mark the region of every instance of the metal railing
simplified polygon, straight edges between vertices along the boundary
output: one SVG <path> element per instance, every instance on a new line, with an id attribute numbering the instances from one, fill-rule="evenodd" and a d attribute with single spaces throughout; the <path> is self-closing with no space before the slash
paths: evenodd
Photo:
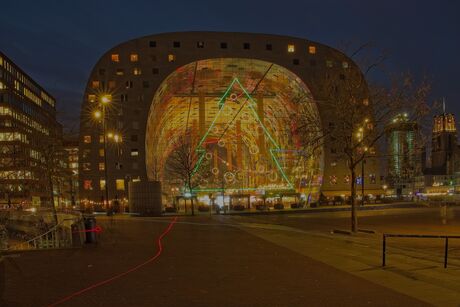
<path id="1" fill-rule="evenodd" d="M 383 236 L 382 249 L 382 267 L 386 267 L 386 238 L 392 237 L 409 238 L 430 238 L 443 239 L 445 240 L 444 249 L 444 268 L 447 268 L 448 260 L 448 240 L 451 239 L 460 239 L 460 235 L 454 235 L 456 236 L 448 235 L 427 235 L 405 234 L 385 234 L 384 232 Z"/>
<path id="2" fill-rule="evenodd" d="M 65 219 L 44 233 L 37 236 L 25 242 L 20 243 L 10 247 L 8 250 L 18 250 L 41 249 L 60 248 L 67 247 L 71 247 L 73 243 L 71 229 L 62 225 L 69 220 L 75 220 L 73 219 Z"/>

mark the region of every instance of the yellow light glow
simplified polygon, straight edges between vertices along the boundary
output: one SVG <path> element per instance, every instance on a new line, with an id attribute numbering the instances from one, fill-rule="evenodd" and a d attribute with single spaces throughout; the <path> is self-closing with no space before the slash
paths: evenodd
<path id="1" fill-rule="evenodd" d="M 359 129 L 360 132 L 363 132 L 363 128 L 361 126 Z"/>
<path id="2" fill-rule="evenodd" d="M 101 118 L 102 114 L 103 113 L 99 110 L 96 110 L 93 114 L 94 118 L 98 119 Z"/>
<path id="3" fill-rule="evenodd" d="M 100 101 L 102 102 L 100 103 L 106 104 L 111 102 L 112 100 L 112 96 L 108 94 L 104 94 L 106 95 L 102 95 Z"/>
<path id="4" fill-rule="evenodd" d="M 113 138 L 114 136 L 115 135 L 111 132 L 110 131 L 107 135 L 108 138 Z"/>
<path id="5" fill-rule="evenodd" d="M 369 122 L 369 119 L 367 118 L 365 118 L 364 122 L 367 123 Z"/>
<path id="6" fill-rule="evenodd" d="M 113 136 L 114 140 L 116 143 L 121 142 L 121 136 L 117 134 L 114 134 Z"/>

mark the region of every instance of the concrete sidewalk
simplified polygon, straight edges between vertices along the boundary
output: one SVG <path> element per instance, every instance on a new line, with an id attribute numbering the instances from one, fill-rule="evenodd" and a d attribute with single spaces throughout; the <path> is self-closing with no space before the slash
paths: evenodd
<path id="1" fill-rule="evenodd" d="M 238 219 L 241 229 L 267 241 L 286 248 L 359 277 L 437 306 L 460 306 L 460 250 L 460 240 L 454 241 L 449 245 L 451 250 L 448 269 L 443 269 L 443 252 L 442 243 L 431 241 L 403 242 L 396 240 L 388 243 L 387 267 L 381 268 L 382 251 L 380 234 L 339 235 L 319 231 L 303 230 L 298 228 L 277 224 L 246 222 L 242 219 Z"/>

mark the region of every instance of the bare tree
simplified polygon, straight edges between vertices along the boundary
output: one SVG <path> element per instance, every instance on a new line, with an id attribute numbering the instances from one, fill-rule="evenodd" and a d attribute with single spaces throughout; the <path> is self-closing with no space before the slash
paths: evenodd
<path id="1" fill-rule="evenodd" d="M 185 135 L 178 138 L 173 144 L 173 150 L 168 158 L 166 162 L 166 167 L 167 175 L 172 177 L 171 179 L 179 180 L 184 183 L 185 192 L 191 194 L 191 205 L 192 215 L 194 215 L 194 205 L 193 192 L 200 184 L 202 177 L 203 170 L 207 169 L 206 164 L 205 166 L 206 160 L 202 152 L 198 151 L 195 143 L 192 137 Z"/>
<path id="2" fill-rule="evenodd" d="M 405 74 L 392 79 L 385 85 L 372 83 L 365 80 L 365 75 L 361 75 L 357 70 L 344 70 L 337 79 L 332 79 L 326 84 L 329 95 L 325 105 L 335 122 L 325 131 L 334 141 L 339 158 L 345 161 L 350 174 L 350 199 L 352 208 L 351 213 L 351 231 L 356 232 L 358 228 L 356 197 L 357 166 L 367 157 L 374 157 L 380 140 L 385 134 L 385 126 L 396 116 L 402 112 L 407 112 L 411 120 L 418 122 L 429 113 L 430 109 L 426 100 L 431 86 L 426 80 L 418 83 L 409 75 Z M 367 73 L 380 64 L 379 60 L 362 70 Z"/>

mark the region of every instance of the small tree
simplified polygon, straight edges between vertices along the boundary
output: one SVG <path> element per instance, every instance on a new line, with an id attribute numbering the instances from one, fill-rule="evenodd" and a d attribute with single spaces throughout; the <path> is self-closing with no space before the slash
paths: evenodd
<path id="1" fill-rule="evenodd" d="M 173 149 L 166 162 L 166 167 L 167 175 L 173 177 L 170 179 L 174 179 L 182 181 L 186 192 L 191 194 L 191 205 L 192 215 L 194 215 L 194 204 L 193 193 L 194 189 L 198 187 L 201 181 L 201 176 L 202 170 L 206 169 L 206 165 L 198 165 L 201 163 L 205 163 L 205 159 L 203 159 L 202 154 L 196 150 L 196 145 L 191 136 L 185 135 L 179 137 L 177 140 L 173 142 Z"/>

